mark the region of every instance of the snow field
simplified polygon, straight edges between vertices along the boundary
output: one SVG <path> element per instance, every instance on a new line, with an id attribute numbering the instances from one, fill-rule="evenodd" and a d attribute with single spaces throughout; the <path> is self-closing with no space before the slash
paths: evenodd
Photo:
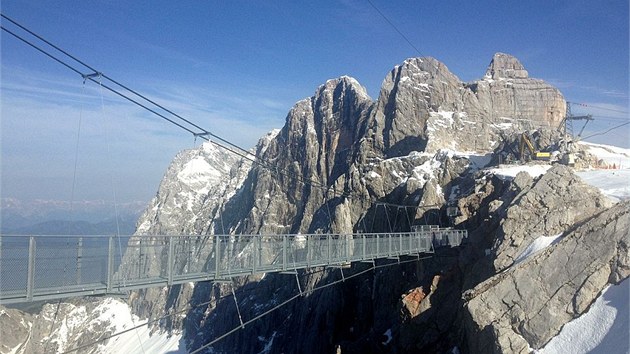
<path id="1" fill-rule="evenodd" d="M 628 336 L 630 332 L 629 320 L 630 310 L 630 282 L 627 278 L 618 285 L 613 285 L 604 290 L 587 312 L 581 316 L 566 324 L 558 335 L 551 340 L 546 346 L 536 353 L 541 354 L 565 353 L 580 354 L 584 353 L 601 354 L 630 353 L 630 340 Z"/>
<path id="2" fill-rule="evenodd" d="M 513 179 L 518 173 L 523 172 L 528 173 L 531 177 L 535 178 L 546 173 L 553 165 L 504 165 L 499 167 L 495 168 L 488 169 L 489 172 L 502 179 Z"/>
<path id="3" fill-rule="evenodd" d="M 99 353 L 158 353 L 181 354 L 187 353 L 184 347 L 181 334 L 169 336 L 165 333 L 158 332 L 151 334 L 151 330 L 149 326 L 145 326 L 129 331 L 110 339 L 103 345 L 99 345 Z M 109 323 L 108 329 L 110 329 L 112 334 L 121 332 L 140 325 L 146 324 L 146 320 L 140 321 L 137 316 L 133 315 L 130 308 L 123 302 L 117 299 L 108 298 L 94 310 L 100 312 L 99 318 L 93 322 Z"/>

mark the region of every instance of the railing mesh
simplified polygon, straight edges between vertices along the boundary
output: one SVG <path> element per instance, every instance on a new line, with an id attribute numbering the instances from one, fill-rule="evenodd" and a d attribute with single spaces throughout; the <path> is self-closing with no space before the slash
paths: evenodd
<path id="1" fill-rule="evenodd" d="M 288 271 L 318 266 L 335 265 L 358 261 L 430 252 L 437 248 L 458 246 L 467 238 L 467 231 L 431 227 L 405 233 L 279 235 L 203 235 L 149 236 L 24 236 L 0 235 L 0 302 L 7 303 L 92 294 L 101 294 L 126 291 L 144 287 L 169 285 L 186 282 L 229 278 L 235 276 L 267 272 Z"/>

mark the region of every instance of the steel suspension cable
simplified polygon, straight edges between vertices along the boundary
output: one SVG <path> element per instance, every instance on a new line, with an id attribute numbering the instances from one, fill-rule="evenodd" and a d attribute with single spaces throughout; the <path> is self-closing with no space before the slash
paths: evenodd
<path id="1" fill-rule="evenodd" d="M 142 108 L 168 122 L 182 129 L 196 137 L 203 139 L 225 150 L 262 167 L 273 173 L 295 180 L 303 184 L 307 184 L 324 190 L 328 192 L 330 187 L 318 181 L 303 177 L 292 171 L 285 168 L 274 166 L 255 154 L 213 133 L 206 130 L 132 89 L 111 78 L 57 46 L 31 30 L 2 14 L 2 17 L 29 33 L 63 54 L 94 72 L 93 74 L 85 74 L 73 66 L 27 40 L 2 26 L 3 30 L 50 58 L 66 67 L 72 71 L 82 76 L 83 80 L 88 80 L 124 99 Z M 95 79 L 95 77 L 105 78 L 109 81 L 121 87 L 184 122 L 199 130 L 199 133 L 168 117 L 145 104 Z M 333 194 L 334 197 L 342 197 L 350 199 L 363 199 L 363 196 L 350 192 L 338 192 L 334 189 Z M 209 139 L 208 136 L 212 137 L 222 143 Z"/>
<path id="2" fill-rule="evenodd" d="M 604 131 L 597 132 L 587 136 L 581 138 L 581 140 L 587 139 L 592 137 L 606 134 L 614 130 L 627 125 L 630 124 L 630 121 L 629 121 L 613 127 L 612 127 Z"/>
<path id="3" fill-rule="evenodd" d="M 370 268 L 364 270 L 353 274 L 349 276 L 345 276 L 339 280 L 310 289 L 304 290 L 303 293 L 299 293 L 259 315 L 245 322 L 241 325 L 235 327 L 231 330 L 191 352 L 190 354 L 196 354 L 238 331 L 242 329 L 246 326 L 272 313 L 299 298 L 315 292 L 344 282 L 349 279 L 356 277 L 381 268 L 413 262 L 430 258 L 431 257 L 420 257 L 415 259 L 379 265 L 378 266 L 373 264 Z"/>
<path id="4" fill-rule="evenodd" d="M 167 318 L 204 306 L 212 304 L 233 296 L 229 293 L 215 299 L 207 301 L 176 311 L 164 315 L 160 317 L 110 335 L 98 339 L 94 341 L 69 350 L 61 354 L 66 354 L 76 352 L 93 346 L 104 341 L 138 329 L 150 325 L 157 323 Z M 346 280 L 365 273 L 370 270 L 422 260 L 430 258 L 431 257 L 423 257 L 405 261 L 374 266 L 366 271 L 362 271 L 361 274 L 354 274 L 345 278 Z M 336 281 L 336 282 L 324 285 L 320 287 L 314 288 L 303 292 L 303 294 L 308 294 L 344 281 Z M 260 290 L 260 288 L 245 289 L 241 288 L 236 292 L 241 293 L 247 293 Z M 306 274 L 309 275 L 322 272 L 327 268 L 323 268 Z M 244 322 L 244 326 L 247 325 L 255 319 Z M 295 299 L 303 295 L 297 294 Z M 276 288 L 269 288 L 269 290 L 276 290 Z M 241 328 L 240 324 L 237 328 Z M 234 329 L 231 333 L 235 332 Z"/>

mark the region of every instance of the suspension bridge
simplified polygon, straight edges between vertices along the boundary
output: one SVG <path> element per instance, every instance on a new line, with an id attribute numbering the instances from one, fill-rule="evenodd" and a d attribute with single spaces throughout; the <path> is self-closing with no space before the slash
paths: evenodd
<path id="1" fill-rule="evenodd" d="M 191 282 L 228 280 L 233 277 L 264 273 L 294 273 L 301 269 L 316 267 L 343 267 L 355 262 L 373 262 L 377 259 L 416 256 L 434 253 L 436 248 L 458 246 L 468 238 L 466 230 L 443 229 L 437 226 L 422 226 L 410 232 L 341 234 L 255 235 L 190 235 L 154 236 L 34 236 L 0 235 L 0 304 L 6 304 L 92 295 L 118 295 L 134 289 L 169 286 Z"/>

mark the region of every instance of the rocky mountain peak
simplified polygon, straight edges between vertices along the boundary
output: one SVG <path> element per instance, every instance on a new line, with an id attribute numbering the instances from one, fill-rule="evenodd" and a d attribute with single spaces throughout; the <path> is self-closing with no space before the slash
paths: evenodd
<path id="1" fill-rule="evenodd" d="M 325 84 L 319 86 L 315 94 L 315 97 L 325 95 L 326 92 L 338 93 L 345 92 L 351 93 L 362 100 L 372 100 L 367 93 L 367 91 L 355 78 L 345 75 L 338 78 L 331 79 L 327 80 Z"/>
<path id="2" fill-rule="evenodd" d="M 394 71 L 401 71 L 401 77 L 407 76 L 421 83 L 428 83 L 432 80 L 438 80 L 457 83 L 460 81 L 448 68 L 445 64 L 432 57 L 419 57 L 415 58 L 409 58 L 404 61 L 403 65 L 395 67 Z"/>
<path id="3" fill-rule="evenodd" d="M 487 69 L 485 76 L 486 78 L 497 79 L 528 79 L 528 73 L 518 59 L 511 55 L 499 52 L 494 54 L 493 58 Z"/>

